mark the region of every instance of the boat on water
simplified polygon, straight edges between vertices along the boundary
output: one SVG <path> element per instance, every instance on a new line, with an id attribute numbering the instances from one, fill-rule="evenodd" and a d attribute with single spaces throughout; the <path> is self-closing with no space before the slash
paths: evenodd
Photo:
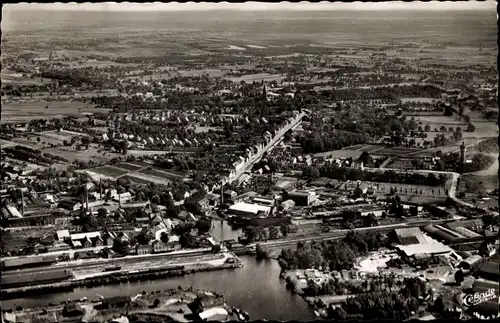
<path id="1" fill-rule="evenodd" d="M 232 312 L 235 314 L 239 321 L 244 322 L 248 322 L 249 320 L 249 313 L 245 311 L 243 311 L 235 307 L 233 307 Z"/>
<path id="2" fill-rule="evenodd" d="M 104 268 L 105 273 L 106 272 L 115 271 L 117 271 L 119 270 L 123 267 L 116 265 L 114 266 L 109 266 Z"/>

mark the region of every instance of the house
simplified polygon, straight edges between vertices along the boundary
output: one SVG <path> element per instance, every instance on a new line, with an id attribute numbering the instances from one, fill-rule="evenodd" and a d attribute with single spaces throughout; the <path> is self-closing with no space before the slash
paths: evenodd
<path id="1" fill-rule="evenodd" d="M 80 209 L 81 209 L 82 205 L 77 199 L 70 199 L 68 200 L 64 200 L 59 202 L 58 207 L 61 208 L 71 211 L 76 211 Z"/>
<path id="2" fill-rule="evenodd" d="M 472 269 L 473 265 L 480 261 L 482 258 L 481 256 L 477 255 L 473 255 L 463 260 L 459 265 L 459 267 L 463 269 L 468 271 Z"/>
<path id="3" fill-rule="evenodd" d="M 117 297 L 106 298 L 102 300 L 102 307 L 106 309 L 121 308 L 122 308 L 131 302 L 131 298 L 126 296 L 115 296 Z"/>
<path id="4" fill-rule="evenodd" d="M 286 193 L 286 199 L 294 200 L 293 201 L 297 204 L 295 205 L 304 206 L 308 206 L 312 204 L 317 198 L 316 192 L 312 192 L 295 190 L 296 191 L 291 191 Z"/>
<path id="5" fill-rule="evenodd" d="M 82 309 L 78 304 L 73 303 L 71 304 L 65 305 L 63 309 L 63 316 L 66 317 L 84 316 L 84 312 Z"/>
<path id="6" fill-rule="evenodd" d="M 104 244 L 103 243 L 100 232 L 87 232 L 89 233 L 84 233 L 72 234 L 69 238 L 74 248 L 89 248 L 93 246 L 96 246 Z"/>
<path id="7" fill-rule="evenodd" d="M 70 238 L 70 235 L 69 230 L 58 230 L 56 233 L 55 239 L 61 241 L 62 241 L 66 240 Z"/>
<path id="8" fill-rule="evenodd" d="M 143 255 L 152 253 L 152 249 L 154 249 L 149 245 L 143 245 L 137 244 L 135 247 L 135 251 L 137 255 Z"/>
<path id="9" fill-rule="evenodd" d="M 160 240 L 154 240 L 152 244 L 153 253 L 158 253 L 167 252 L 172 250 L 173 249 L 169 247 L 168 243 L 165 243 Z"/>

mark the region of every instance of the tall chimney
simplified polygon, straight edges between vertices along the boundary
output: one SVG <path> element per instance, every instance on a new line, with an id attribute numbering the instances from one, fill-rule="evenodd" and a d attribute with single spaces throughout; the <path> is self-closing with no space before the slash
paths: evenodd
<path id="1" fill-rule="evenodd" d="M 89 205 L 88 196 L 88 186 L 86 182 L 85 185 L 85 196 L 86 210 L 87 214 L 89 210 L 89 208 L 88 203 Z"/>
<path id="2" fill-rule="evenodd" d="M 21 210 L 23 217 L 24 215 L 24 196 L 22 188 L 20 191 L 21 193 L 21 209 L 22 211 Z"/>

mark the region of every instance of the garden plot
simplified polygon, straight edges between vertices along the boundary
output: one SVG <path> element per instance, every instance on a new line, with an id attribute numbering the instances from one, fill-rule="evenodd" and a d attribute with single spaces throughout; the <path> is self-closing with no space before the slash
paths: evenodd
<path id="1" fill-rule="evenodd" d="M 401 102 L 404 103 L 410 102 L 423 103 L 428 103 L 432 104 L 436 99 L 432 98 L 417 97 L 415 98 L 400 98 Z"/>
<path id="2" fill-rule="evenodd" d="M 142 166 L 136 165 L 129 163 L 121 163 L 114 166 L 126 170 L 131 171 L 135 171 L 139 170 L 144 167 Z"/>
<path id="3" fill-rule="evenodd" d="M 105 175 L 105 176 L 114 178 L 119 177 L 123 175 L 127 174 L 127 171 L 111 166 L 103 166 L 93 169 L 92 171 L 99 174 Z"/>

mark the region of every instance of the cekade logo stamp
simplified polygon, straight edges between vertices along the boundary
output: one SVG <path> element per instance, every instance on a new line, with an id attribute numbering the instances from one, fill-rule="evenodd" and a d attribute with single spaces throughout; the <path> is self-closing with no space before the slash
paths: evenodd
<path id="1" fill-rule="evenodd" d="M 464 305 L 469 306 L 467 307 L 474 306 L 475 306 L 479 304 L 496 298 L 497 296 L 495 292 L 495 289 L 492 288 L 487 291 L 482 293 L 480 293 L 468 294 L 464 296 Z"/>

